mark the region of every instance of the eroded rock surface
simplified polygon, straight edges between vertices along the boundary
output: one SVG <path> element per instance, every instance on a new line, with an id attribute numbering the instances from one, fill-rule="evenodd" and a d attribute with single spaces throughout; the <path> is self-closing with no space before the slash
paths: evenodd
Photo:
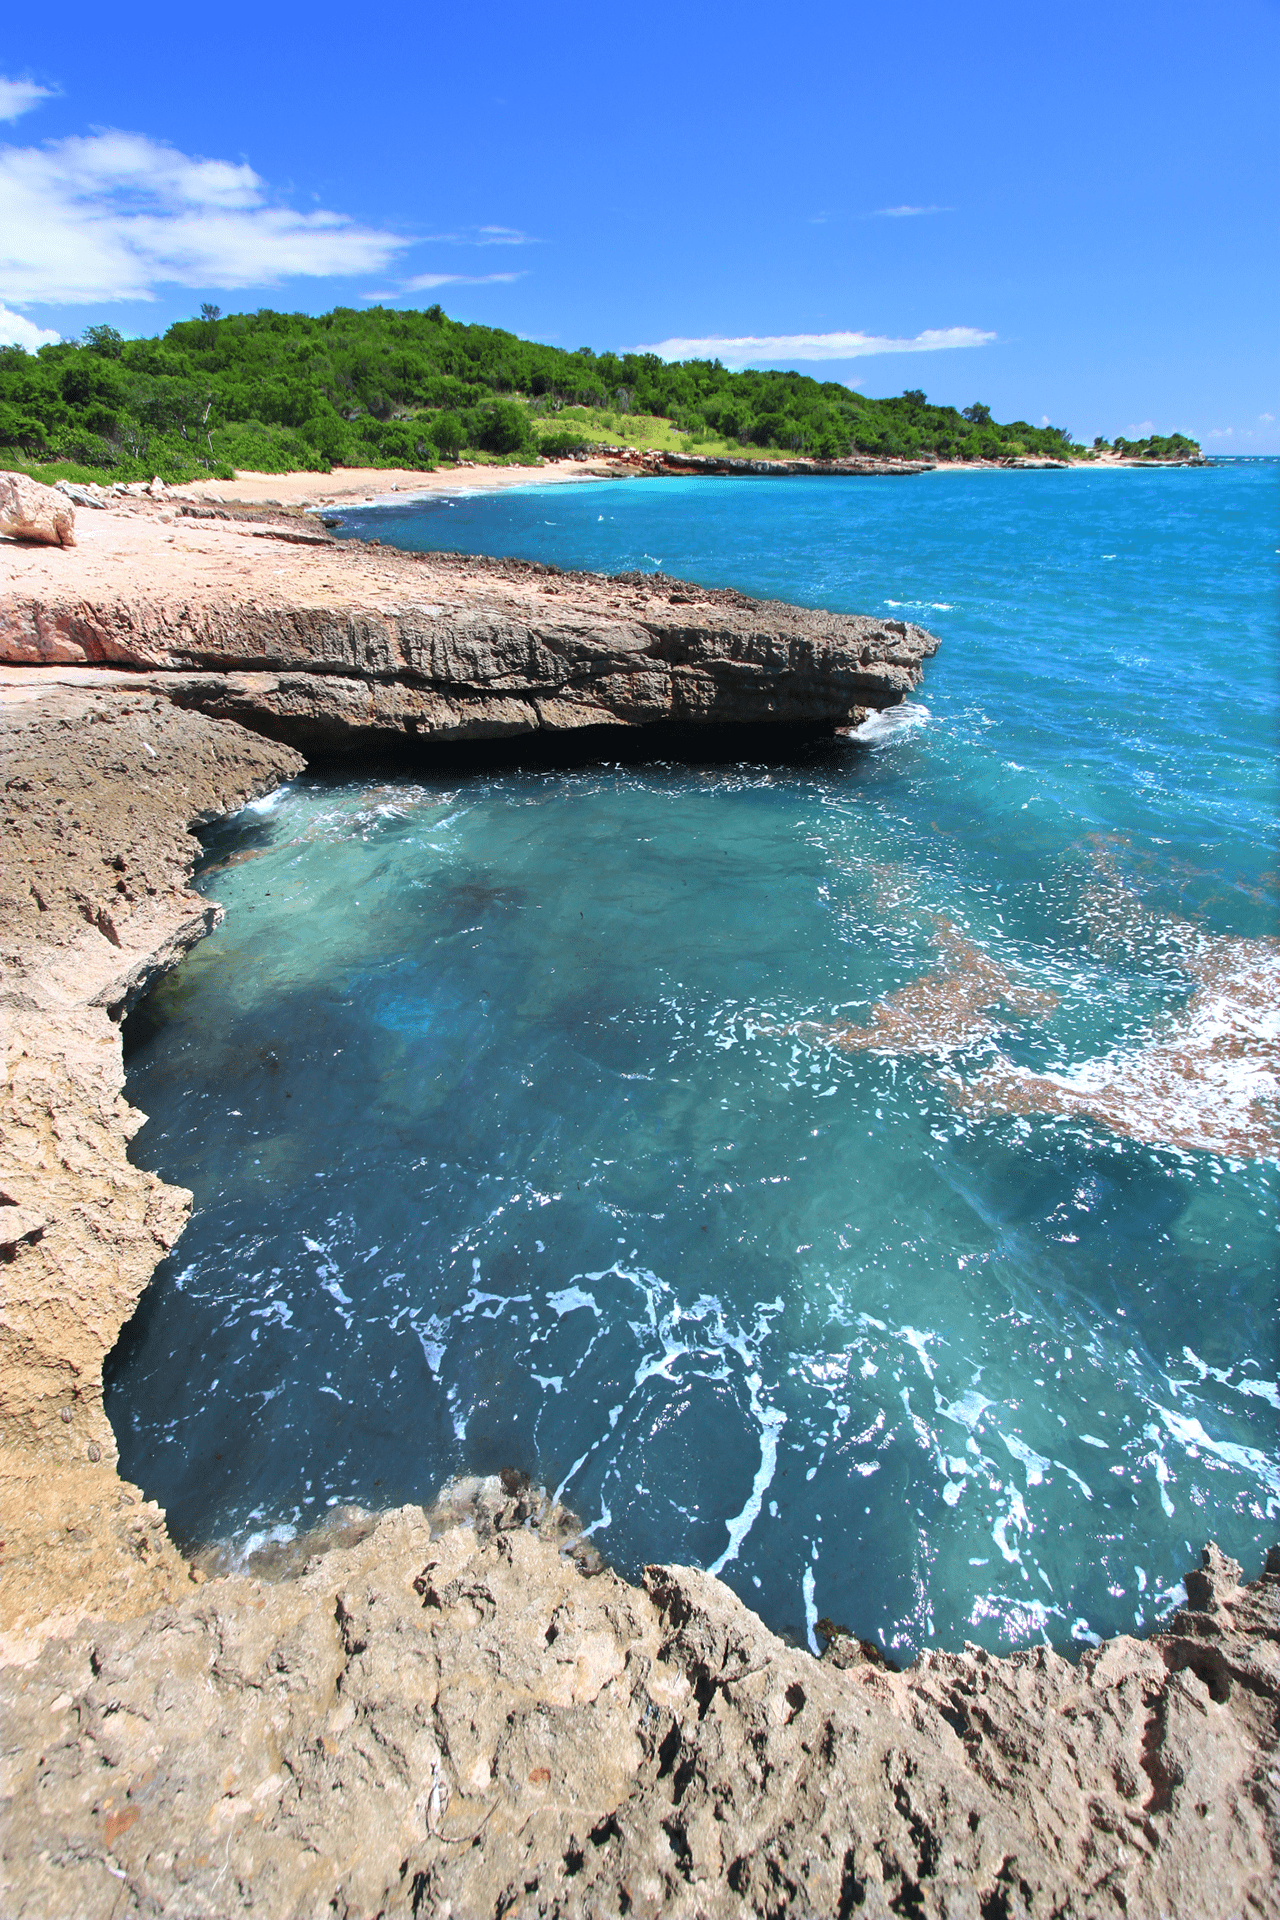
<path id="1" fill-rule="evenodd" d="M 65 495 L 20 473 L 4 472 L 0 474 L 0 534 L 19 541 L 63 547 L 75 547 L 75 510 Z"/>
<path id="2" fill-rule="evenodd" d="M 0 661 L 11 665 L 106 666 L 147 673 L 149 685 L 186 705 L 314 751 L 421 740 L 468 741 L 605 726 L 766 724 L 829 728 L 861 720 L 869 709 L 896 704 L 917 686 L 937 640 L 911 623 L 804 609 L 650 575 L 601 576 L 451 554 L 416 554 L 320 537 L 315 523 L 233 521 L 133 499 L 87 519 L 80 563 L 70 569 L 30 553 L 0 576 Z"/>
<path id="3" fill-rule="evenodd" d="M 5 1082 L 0 1097 L 0 1247 L 0 1856 L 6 1916 L 440 1915 L 908 1915 L 960 1920 L 1050 1916 L 1262 1916 L 1280 1914 L 1280 1550 L 1254 1584 L 1213 1549 L 1187 1581 L 1188 1607 L 1151 1641 L 1117 1638 L 1073 1664 L 1042 1648 L 1001 1660 L 975 1649 L 929 1656 L 899 1675 L 837 1635 L 822 1662 L 779 1641 L 715 1578 L 686 1568 L 654 1568 L 634 1587 L 603 1568 L 565 1516 L 513 1479 L 462 1490 L 440 1510 L 401 1509 L 237 1574 L 204 1578 L 175 1551 L 157 1506 L 119 1479 L 101 1400 L 101 1362 L 185 1218 L 189 1196 L 130 1166 L 125 1147 L 140 1117 L 125 1103 L 117 1010 L 216 921 L 218 909 L 186 887 L 196 849 L 186 823 L 239 804 L 300 767 L 298 755 L 136 687 L 67 690 L 40 673 L 0 689 L 0 958 Z"/>
<path id="4" fill-rule="evenodd" d="M 27 1668 L 0 1671 L 8 1779 L 4 1855 L 9 1913 L 256 1915 L 715 1915 L 1133 1916 L 1275 1914 L 1277 1636 L 1280 1631 L 1280 1565 L 1243 1589 L 1235 1564 L 1209 1553 L 1194 1605 L 1151 1642 L 1119 1638 L 1073 1665 L 1044 1649 L 1000 1661 L 975 1650 L 926 1658 L 904 1675 L 862 1661 L 844 1669 L 782 1644 L 719 1581 L 687 1567 L 649 1568 L 641 1590 L 602 1570 L 589 1577 L 493 1482 L 478 1488 L 467 1517 L 395 1511 L 355 1546 L 314 1557 L 296 1580 L 223 1579 L 141 1620 L 83 1626 Z"/>
<path id="5" fill-rule="evenodd" d="M 185 1224 L 191 1196 L 130 1164 L 126 1145 L 143 1118 L 124 1101 L 119 1012 L 217 923 L 221 911 L 186 885 L 199 847 L 187 824 L 238 806 L 302 767 L 299 755 L 230 726 L 179 710 L 157 695 L 84 693 L 52 686 L 32 698 L 0 690 L 0 1348 L 0 1651 L 17 1652 L 86 1610 L 114 1613 L 145 1607 L 187 1580 L 187 1569 L 169 1543 L 159 1510 L 115 1476 L 116 1447 L 102 1408 L 101 1366 L 154 1269 Z"/>

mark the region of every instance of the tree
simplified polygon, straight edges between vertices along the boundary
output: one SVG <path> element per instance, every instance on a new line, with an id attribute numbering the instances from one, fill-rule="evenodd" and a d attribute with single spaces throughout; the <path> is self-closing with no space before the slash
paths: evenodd
<path id="1" fill-rule="evenodd" d="M 985 426 L 991 423 L 992 418 L 990 408 L 983 403 L 976 402 L 963 410 L 963 418 L 976 426 Z"/>
<path id="2" fill-rule="evenodd" d="M 479 416 L 474 443 L 481 449 L 500 454 L 516 453 L 525 450 L 531 440 L 531 431 L 528 417 L 524 409 L 513 401 L 499 401 L 484 409 Z"/>
<path id="3" fill-rule="evenodd" d="M 220 306 L 207 303 L 202 303 L 200 316 L 202 321 L 206 323 L 213 323 L 219 320 L 221 316 L 221 310 Z"/>
<path id="4" fill-rule="evenodd" d="M 428 430 L 428 437 L 441 457 L 455 460 L 464 442 L 464 430 L 461 421 L 456 413 L 446 412 L 437 415 Z"/>
<path id="5" fill-rule="evenodd" d="M 81 337 L 81 343 L 85 348 L 106 358 L 119 359 L 123 348 L 123 337 L 116 329 L 106 324 L 87 327 Z"/>
<path id="6" fill-rule="evenodd" d="M 306 421 L 301 430 L 302 436 L 330 463 L 343 461 L 350 447 L 350 432 L 336 414 L 330 409 L 319 413 Z"/>

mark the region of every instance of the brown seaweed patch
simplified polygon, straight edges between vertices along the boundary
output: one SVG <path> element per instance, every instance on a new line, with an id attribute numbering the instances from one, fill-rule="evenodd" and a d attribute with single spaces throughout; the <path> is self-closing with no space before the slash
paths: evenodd
<path id="1" fill-rule="evenodd" d="M 936 916 L 933 940 L 939 951 L 939 966 L 886 996 L 875 1006 L 868 1025 L 800 1021 L 788 1030 L 797 1036 L 847 1053 L 946 1054 L 989 1044 L 998 1029 L 997 1009 L 1022 1016 L 1042 1016 L 1057 1006 L 1057 995 L 1019 982 L 1006 967 L 986 953 L 945 916 Z"/>
<path id="2" fill-rule="evenodd" d="M 1179 969 L 1195 987 L 1185 1006 L 1155 1035 L 1057 1073 L 1034 1073 L 1004 1060 L 972 1081 L 951 1086 L 957 1105 L 975 1119 L 1001 1114 L 1063 1114 L 1092 1118 L 1117 1133 L 1149 1145 L 1220 1154 L 1234 1160 L 1280 1160 L 1280 941 L 1270 938 L 1251 940 L 1206 935 L 1185 922 L 1162 927 L 1163 943 L 1179 947 Z"/>

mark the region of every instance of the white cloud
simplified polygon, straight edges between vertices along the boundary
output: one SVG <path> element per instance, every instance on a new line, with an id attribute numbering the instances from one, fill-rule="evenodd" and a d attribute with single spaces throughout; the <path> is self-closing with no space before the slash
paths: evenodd
<path id="1" fill-rule="evenodd" d="M 637 347 L 632 351 L 657 354 L 664 360 L 719 358 L 726 366 L 739 367 L 777 360 L 816 362 L 844 360 L 873 355 L 922 352 L 983 346 L 996 339 L 996 334 L 965 327 L 927 330 L 911 338 L 893 338 L 856 332 L 762 336 L 671 338 L 653 345 Z"/>
<path id="2" fill-rule="evenodd" d="M 1269 412 L 1264 412 L 1259 415 L 1260 422 L 1267 424 L 1273 424 L 1275 420 L 1275 416 Z"/>
<path id="3" fill-rule="evenodd" d="M 54 89 L 43 86 L 29 79 L 12 79 L 0 76 L 0 122 L 15 120 L 44 100 L 53 96 Z"/>
<path id="4" fill-rule="evenodd" d="M 1127 436 L 1142 438 L 1150 437 L 1155 431 L 1154 423 L 1149 419 L 1143 422 L 1135 424 L 1130 424 L 1126 431 Z"/>
<path id="5" fill-rule="evenodd" d="M 950 209 L 935 205 L 899 205 L 875 210 L 873 217 L 901 218 L 928 215 L 949 211 Z"/>
<path id="6" fill-rule="evenodd" d="M 535 236 L 531 236 L 520 230 L 499 225 L 485 225 L 462 232 L 437 233 L 425 237 L 430 242 L 442 244 L 469 246 L 515 245 L 534 245 L 543 244 Z"/>
<path id="7" fill-rule="evenodd" d="M 517 271 L 508 271 L 481 275 L 470 275 L 450 273 L 425 273 L 411 277 L 402 284 L 401 293 L 419 292 L 450 285 L 483 285 L 512 282 L 523 276 Z M 399 297 L 389 294 L 365 296 L 371 298 Z"/>
<path id="8" fill-rule="evenodd" d="M 0 302 L 0 345 L 19 345 L 29 352 L 35 352 L 40 346 L 56 343 L 61 337 L 55 330 L 42 329 L 24 316 L 13 312 Z"/>
<path id="9" fill-rule="evenodd" d="M 12 301 L 78 303 L 153 298 L 159 283 L 229 289 L 270 285 L 293 276 L 348 276 L 382 269 L 408 242 L 398 234 L 367 228 L 326 209 L 304 214 L 271 201 L 266 184 L 248 164 L 195 158 L 140 134 L 106 130 L 26 148 L 0 147 L 0 203 L 6 210 L 0 233 L 0 292 Z"/>

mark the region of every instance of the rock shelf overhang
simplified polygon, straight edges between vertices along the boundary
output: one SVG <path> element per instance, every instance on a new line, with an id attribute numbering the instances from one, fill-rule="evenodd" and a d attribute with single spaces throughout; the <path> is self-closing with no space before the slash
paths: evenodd
<path id="1" fill-rule="evenodd" d="M 218 921 L 219 909 L 187 888 L 198 847 L 188 827 L 270 789 L 304 764 L 292 749 L 158 697 L 178 667 L 0 673 L 0 1212 L 16 1216 L 0 1239 L 0 1698 L 6 1764 L 0 1866 L 10 1912 L 29 1914 L 315 1915 L 634 1914 L 736 1920 L 736 1915 L 1135 1916 L 1276 1914 L 1280 1839 L 1280 1548 L 1254 1583 L 1213 1549 L 1186 1581 L 1187 1605 L 1147 1642 L 1120 1635 L 1073 1664 L 1042 1647 L 1001 1659 L 971 1647 L 894 1672 L 834 1627 L 824 1659 L 782 1644 L 718 1579 L 686 1568 L 652 1568 L 630 1586 L 565 1533 L 571 1522 L 513 1475 L 300 1543 L 294 1564 L 205 1580 L 174 1549 L 157 1506 L 122 1480 L 102 1401 L 102 1361 L 185 1219 L 191 1197 L 130 1164 L 126 1145 L 142 1118 L 125 1102 L 118 1013 Z M 112 604 L 87 570 L 82 605 Z"/>
<path id="2" fill-rule="evenodd" d="M 311 523 L 225 521 L 165 512 L 149 501 L 82 519 L 73 550 L 4 548 L 0 590 L 0 662 L 13 666 L 106 667 L 147 676 L 147 686 L 185 705 L 316 753 L 419 742 L 460 743 L 593 728 L 771 726 L 833 730 L 900 701 L 917 687 L 938 640 L 913 623 L 796 607 L 653 575 L 606 576 L 448 553 L 419 554 L 319 537 Z"/>

